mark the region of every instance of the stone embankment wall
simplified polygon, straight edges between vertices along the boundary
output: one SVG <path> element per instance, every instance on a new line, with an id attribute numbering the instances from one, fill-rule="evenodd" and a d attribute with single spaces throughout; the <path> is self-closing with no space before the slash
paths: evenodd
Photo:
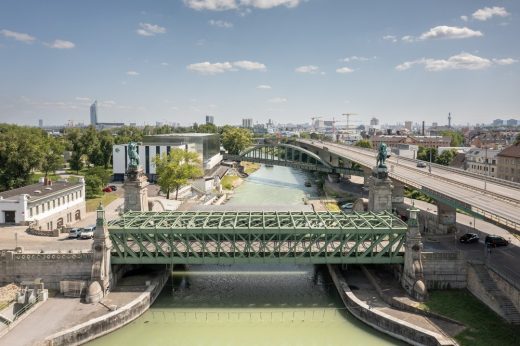
<path id="1" fill-rule="evenodd" d="M 505 277 L 501 275 L 491 267 L 488 267 L 488 272 L 491 277 L 494 281 L 497 286 L 507 298 L 509 298 L 517 310 L 520 311 L 520 283 L 516 282 Z"/>
<path id="2" fill-rule="evenodd" d="M 19 252 L 9 251 L 0 251 L 0 284 L 12 283 L 13 282 L 18 283 L 22 281 L 32 281 L 37 278 L 41 278 L 44 283 L 46 288 L 59 290 L 60 286 L 59 282 L 65 280 L 90 280 L 92 264 L 92 253 L 60 253 L 54 252 L 50 253 Z"/>
<path id="3" fill-rule="evenodd" d="M 462 252 L 456 251 L 446 251 L 444 252 L 422 252 L 422 257 L 423 271 L 426 285 L 428 289 L 459 289 L 467 287 L 467 269 L 466 260 Z"/>
<path id="4" fill-rule="evenodd" d="M 169 272 L 166 270 L 153 280 L 150 286 L 136 299 L 124 306 L 114 311 L 76 326 L 69 329 L 50 336 L 45 339 L 44 344 L 48 346 L 61 346 L 80 345 L 109 333 L 131 322 L 147 311 L 161 292 L 169 277 Z"/>
<path id="5" fill-rule="evenodd" d="M 454 345 L 452 341 L 443 336 L 424 329 L 407 322 L 395 318 L 376 309 L 372 309 L 364 302 L 360 300 L 353 294 L 336 266 L 328 265 L 329 272 L 338 291 L 346 307 L 353 316 L 376 329 L 384 333 L 413 345 Z"/>

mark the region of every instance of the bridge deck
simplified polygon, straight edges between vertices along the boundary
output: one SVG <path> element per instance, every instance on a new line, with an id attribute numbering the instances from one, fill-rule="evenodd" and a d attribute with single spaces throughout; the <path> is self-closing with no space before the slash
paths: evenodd
<path id="1" fill-rule="evenodd" d="M 236 212 L 128 212 L 121 219 L 109 222 L 109 233 L 113 246 L 112 263 L 204 263 L 221 264 L 244 263 L 402 263 L 404 254 L 403 246 L 408 225 L 388 212 L 352 214 L 321 212 Z"/>

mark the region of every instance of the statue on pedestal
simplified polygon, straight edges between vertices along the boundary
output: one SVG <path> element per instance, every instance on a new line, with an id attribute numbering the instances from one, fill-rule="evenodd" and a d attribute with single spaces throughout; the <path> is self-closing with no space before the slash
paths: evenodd
<path id="1" fill-rule="evenodd" d="M 135 142 L 130 142 L 128 145 L 128 156 L 130 160 L 128 166 L 128 170 L 135 169 L 139 168 L 139 155 L 137 151 L 137 143 Z"/>
<path id="2" fill-rule="evenodd" d="M 136 211 L 148 211 L 147 186 L 148 184 L 147 177 L 139 163 L 140 163 L 139 155 L 137 151 L 138 143 L 134 142 L 130 142 L 127 149 L 128 157 L 128 166 L 126 172 L 126 177 L 124 185 L 125 196 L 124 212 L 131 210 Z"/>
<path id="3" fill-rule="evenodd" d="M 378 150 L 377 162 L 376 164 L 378 168 L 385 168 L 387 167 L 385 163 L 386 160 L 388 156 L 387 155 L 387 145 L 384 143 L 380 143 Z"/>

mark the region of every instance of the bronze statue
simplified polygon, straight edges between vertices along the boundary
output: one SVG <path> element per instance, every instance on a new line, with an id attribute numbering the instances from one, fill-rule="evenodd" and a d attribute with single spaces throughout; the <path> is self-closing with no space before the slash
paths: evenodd
<path id="1" fill-rule="evenodd" d="M 139 155 L 137 151 L 137 143 L 135 142 L 130 142 L 128 145 L 128 155 L 130 162 L 129 160 L 128 168 L 131 169 L 137 169 L 139 165 Z"/>
<path id="2" fill-rule="evenodd" d="M 377 163 L 376 163 L 379 168 L 385 168 L 387 167 L 385 163 L 386 160 L 388 156 L 387 155 L 387 146 L 385 143 L 381 143 L 379 146 L 378 150 Z"/>

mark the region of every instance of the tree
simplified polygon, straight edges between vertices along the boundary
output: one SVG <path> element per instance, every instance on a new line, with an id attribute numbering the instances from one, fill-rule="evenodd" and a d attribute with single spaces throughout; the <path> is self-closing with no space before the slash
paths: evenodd
<path id="1" fill-rule="evenodd" d="M 111 162 L 112 157 L 112 153 L 114 142 L 114 138 L 109 131 L 103 131 L 99 133 L 99 161 L 101 162 L 105 169 L 107 169 Z"/>
<path id="2" fill-rule="evenodd" d="M 94 175 L 86 175 L 85 178 L 85 192 L 86 198 L 91 199 L 89 198 L 94 198 L 100 195 L 102 191 L 102 187 L 104 186 L 101 180 L 98 176 Z"/>
<path id="3" fill-rule="evenodd" d="M 63 157 L 64 145 L 61 141 L 57 139 L 52 137 L 47 137 L 44 141 L 42 146 L 43 156 L 40 169 L 45 174 L 45 178 L 47 178 L 49 173 L 52 172 L 54 173 L 59 168 L 63 167 L 64 161 Z"/>
<path id="4" fill-rule="evenodd" d="M 430 154 L 431 156 L 431 162 L 436 162 L 437 154 L 437 149 L 435 148 L 419 147 L 418 153 L 416 158 L 419 160 L 426 161 L 430 161 Z"/>
<path id="5" fill-rule="evenodd" d="M 460 132 L 451 130 L 440 131 L 440 135 L 444 137 L 451 137 L 451 141 L 450 145 L 453 147 L 457 147 L 461 146 L 464 142 L 464 138 L 462 134 Z"/>
<path id="6" fill-rule="evenodd" d="M 163 192 L 167 194 L 167 199 L 170 199 L 170 192 L 174 190 L 176 191 L 175 199 L 178 199 L 178 191 L 181 186 L 186 184 L 189 179 L 193 179 L 202 175 L 202 171 L 200 167 L 201 162 L 197 153 L 177 148 L 171 150 L 169 155 L 165 153 L 155 156 L 153 159 L 158 177 L 158 184 Z"/>
<path id="7" fill-rule="evenodd" d="M 78 144 L 73 145 L 73 148 L 71 157 L 68 162 L 69 162 L 70 169 L 75 170 L 77 174 L 83 167 L 83 156 L 79 147 L 79 143 Z"/>
<path id="8" fill-rule="evenodd" d="M 457 154 L 456 150 L 452 150 L 446 150 L 441 153 L 436 159 L 435 162 L 442 165 L 448 166 Z"/>
<path id="9" fill-rule="evenodd" d="M 197 128 L 196 132 L 199 133 L 217 133 L 218 131 L 216 125 L 209 123 L 207 124 L 199 125 Z"/>
<path id="10" fill-rule="evenodd" d="M 252 141 L 252 136 L 251 132 L 247 129 L 233 127 L 235 128 L 228 128 L 223 132 L 222 137 L 222 144 L 225 150 L 227 150 L 229 154 L 238 155 L 242 151 L 251 145 Z"/>
<path id="11" fill-rule="evenodd" d="M 93 167 L 89 169 L 86 175 L 87 176 L 94 176 L 98 177 L 101 182 L 103 186 L 107 185 L 110 180 L 111 175 L 112 175 L 110 171 L 99 166 L 97 167 Z"/>
<path id="12" fill-rule="evenodd" d="M 354 146 L 365 148 L 372 148 L 372 145 L 370 141 L 365 139 L 364 140 L 360 140 L 355 143 Z"/>

